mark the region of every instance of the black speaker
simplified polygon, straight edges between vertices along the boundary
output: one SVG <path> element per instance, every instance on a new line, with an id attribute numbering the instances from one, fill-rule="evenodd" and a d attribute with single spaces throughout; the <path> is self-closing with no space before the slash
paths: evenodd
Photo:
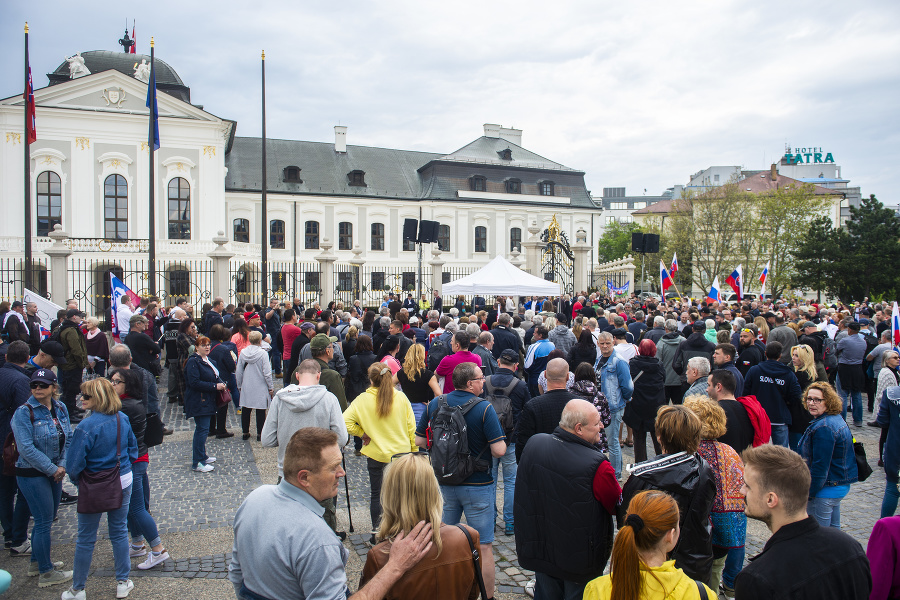
<path id="1" fill-rule="evenodd" d="M 644 234 L 640 232 L 633 232 L 632 235 L 632 251 L 638 253 L 643 253 L 643 242 Z"/>
<path id="2" fill-rule="evenodd" d="M 416 219 L 404 219 L 403 236 L 403 241 L 411 241 L 415 242 L 417 238 L 417 227 L 418 223 Z"/>
<path id="3" fill-rule="evenodd" d="M 419 228 L 418 241 L 421 243 L 432 243 L 437 241 L 439 224 L 437 221 L 422 220 L 419 224 Z"/>
<path id="4" fill-rule="evenodd" d="M 659 253 L 659 248 L 660 236 L 656 234 L 646 234 L 643 236 L 644 240 L 644 248 L 643 253 Z"/>

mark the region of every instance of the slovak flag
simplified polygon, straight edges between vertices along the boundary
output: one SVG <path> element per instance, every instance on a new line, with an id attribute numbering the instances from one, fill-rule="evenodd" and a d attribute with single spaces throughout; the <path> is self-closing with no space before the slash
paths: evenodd
<path id="1" fill-rule="evenodd" d="M 131 290 L 117 276 L 110 274 L 111 291 L 110 296 L 112 301 L 111 320 L 112 331 L 113 335 L 119 335 L 122 337 L 127 334 L 130 328 L 130 323 L 117 323 L 117 309 L 121 303 L 120 298 L 124 295 L 129 295 L 137 307 L 140 303 L 140 297 Z"/>
<path id="2" fill-rule="evenodd" d="M 738 265 L 731 275 L 726 280 L 726 284 L 727 282 L 737 295 L 738 301 L 741 301 L 743 296 L 742 289 L 742 265 Z"/>
<path id="3" fill-rule="evenodd" d="M 900 308 L 898 308 L 898 303 L 895 301 L 893 306 L 891 322 L 892 338 L 892 342 L 894 350 L 897 350 L 900 345 Z"/>
<path id="4" fill-rule="evenodd" d="M 677 253 L 673 253 L 673 257 L 670 272 L 670 274 L 673 274 L 678 271 Z"/>
<path id="5" fill-rule="evenodd" d="M 709 302 L 720 301 L 721 299 L 719 282 L 718 281 L 718 276 L 716 276 L 713 282 L 710 290 L 707 297 Z"/>
<path id="6" fill-rule="evenodd" d="M 760 277 L 759 276 L 759 281 L 761 286 L 760 291 L 761 298 L 764 294 L 767 279 L 769 271 L 769 261 L 767 263 Z"/>
<path id="7" fill-rule="evenodd" d="M 663 294 L 666 290 L 674 284 L 670 274 L 666 269 L 662 261 L 660 259 L 660 266 L 661 272 L 660 271 L 661 288 Z"/>

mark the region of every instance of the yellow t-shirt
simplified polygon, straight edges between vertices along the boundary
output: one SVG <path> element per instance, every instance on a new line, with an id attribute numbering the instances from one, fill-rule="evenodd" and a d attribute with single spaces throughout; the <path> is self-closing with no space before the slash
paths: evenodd
<path id="1" fill-rule="evenodd" d="M 370 443 L 362 447 L 361 454 L 383 463 L 389 463 L 393 455 L 417 450 L 415 443 L 415 419 L 410 402 L 404 393 L 394 390 L 393 400 L 390 413 L 384 418 L 377 414 L 377 388 L 370 387 L 350 403 L 343 415 L 348 432 L 352 435 L 362 437 L 364 433 L 371 438 Z"/>
<path id="2" fill-rule="evenodd" d="M 674 560 L 669 560 L 659 567 L 641 568 L 644 582 L 642 598 L 657 600 L 700 600 L 700 595 L 696 582 L 687 576 L 681 569 L 674 566 Z M 611 596 L 611 575 L 605 575 L 591 581 L 587 585 L 583 596 L 583 600 L 609 600 Z M 718 595 L 705 585 L 709 600 L 714 600 Z"/>

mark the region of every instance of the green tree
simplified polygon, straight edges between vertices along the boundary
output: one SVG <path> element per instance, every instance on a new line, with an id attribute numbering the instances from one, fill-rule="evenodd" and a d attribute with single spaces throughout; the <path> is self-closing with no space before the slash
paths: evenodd
<path id="1" fill-rule="evenodd" d="M 842 249 L 844 267 L 842 271 L 847 275 L 846 288 L 847 297 L 841 296 L 846 300 L 860 300 L 865 296 L 872 297 L 874 293 L 892 295 L 900 288 L 900 278 L 895 267 L 900 261 L 900 219 L 894 211 L 886 208 L 873 194 L 868 199 L 863 199 L 859 208 L 850 207 L 850 219 L 846 224 L 846 243 Z"/>
<path id="2" fill-rule="evenodd" d="M 598 242 L 598 262 L 602 263 L 622 258 L 631 253 L 631 239 L 632 233 L 641 231 L 641 229 L 636 223 L 620 223 L 616 220 L 607 225 L 606 229 Z"/>
<path id="3" fill-rule="evenodd" d="M 800 289 L 809 289 L 817 292 L 817 301 L 821 303 L 821 294 L 824 290 L 831 295 L 839 295 L 840 282 L 836 279 L 840 274 L 841 247 L 846 245 L 843 239 L 847 233 L 833 227 L 830 217 L 824 216 L 815 218 L 810 222 L 806 234 L 800 241 L 794 253 L 794 260 L 791 284 Z"/>

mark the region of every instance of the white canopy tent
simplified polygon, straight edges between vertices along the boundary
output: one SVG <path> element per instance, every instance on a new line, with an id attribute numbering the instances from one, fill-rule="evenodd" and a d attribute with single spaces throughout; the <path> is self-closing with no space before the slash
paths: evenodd
<path id="1" fill-rule="evenodd" d="M 525 296 L 561 296 L 561 287 L 559 283 L 548 281 L 525 272 L 516 267 L 499 255 L 486 265 L 474 273 L 442 285 L 442 295 L 484 295 Z"/>

